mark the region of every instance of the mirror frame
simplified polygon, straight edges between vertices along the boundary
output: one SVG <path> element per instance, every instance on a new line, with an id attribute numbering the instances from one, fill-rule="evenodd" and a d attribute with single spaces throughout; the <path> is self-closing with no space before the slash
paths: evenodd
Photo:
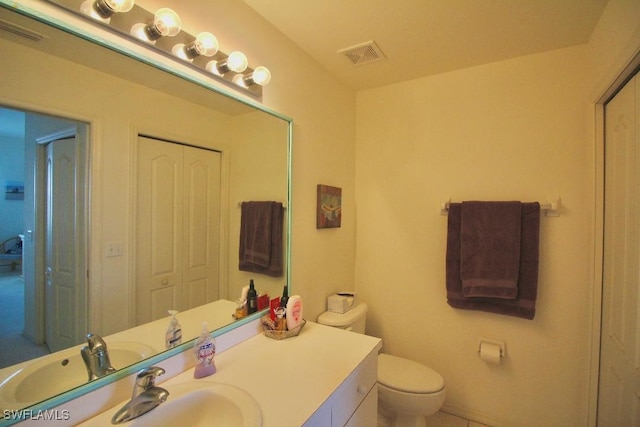
<path id="1" fill-rule="evenodd" d="M 286 122 L 288 127 L 287 168 L 287 201 L 285 234 L 286 250 L 284 257 L 285 265 L 284 280 L 291 293 L 291 244 L 292 214 L 292 160 L 293 138 L 293 119 L 268 108 L 256 101 L 241 97 L 235 93 L 224 89 L 212 79 L 207 79 L 194 73 L 190 73 L 180 67 L 172 67 L 159 55 L 144 51 L 144 47 L 133 45 L 127 47 L 125 39 L 118 35 L 114 36 L 123 43 L 114 44 L 112 40 L 107 40 L 100 35 L 96 27 L 88 25 L 89 30 L 47 12 L 34 8 L 30 3 L 39 3 L 34 7 L 58 9 L 63 9 L 48 2 L 23 2 L 28 4 L 19 4 L 15 1 L 7 0 L 0 0 L 0 7 L 10 10 L 80 38 L 86 41 L 111 50 L 196 85 L 215 94 L 222 96 L 273 116 Z M 191 350 L 195 338 L 172 349 L 166 350 L 153 356 L 103 377 L 42 401 L 29 407 L 13 411 L 16 416 L 9 418 L 0 418 L 0 426 L 8 426 L 25 420 L 24 416 L 30 413 L 36 414 L 59 406 L 83 395 L 124 378 L 135 373 L 144 367 L 158 363 L 180 353 Z M 212 336 L 218 336 L 233 330 L 262 316 L 268 308 L 229 324 L 212 332 Z"/>

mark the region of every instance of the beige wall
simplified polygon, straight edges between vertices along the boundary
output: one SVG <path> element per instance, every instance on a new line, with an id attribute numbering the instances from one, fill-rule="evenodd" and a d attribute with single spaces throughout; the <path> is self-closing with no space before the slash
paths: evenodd
<path id="1" fill-rule="evenodd" d="M 593 303 L 599 282 L 594 278 L 595 172 L 593 93 L 603 91 L 604 71 L 614 64 L 614 58 L 606 58 L 608 65 L 593 66 L 594 60 L 607 45 L 609 56 L 623 50 L 638 29 L 638 5 L 612 18 L 605 24 L 624 31 L 593 44 L 544 53 L 360 92 L 357 96 L 356 181 L 357 222 L 356 290 L 370 305 L 368 332 L 384 339 L 384 351 L 421 361 L 442 374 L 448 387 L 444 409 L 497 426 L 587 426 L 590 379 Z M 532 321 L 486 313 L 453 309 L 446 304 L 445 279 L 446 217 L 439 214 L 440 203 L 447 200 L 544 200 L 561 196 L 563 207 L 560 218 L 541 218 L 539 286 L 536 318 Z M 506 341 L 508 357 L 501 366 L 486 365 L 476 354 L 479 337 Z M 613 1 L 610 8 L 625 9 L 621 3 Z"/>

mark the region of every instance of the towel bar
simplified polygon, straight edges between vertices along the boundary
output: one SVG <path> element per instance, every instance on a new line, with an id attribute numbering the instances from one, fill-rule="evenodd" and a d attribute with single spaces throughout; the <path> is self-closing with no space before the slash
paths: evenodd
<path id="1" fill-rule="evenodd" d="M 560 216 L 560 211 L 561 203 L 560 198 L 548 201 L 547 203 L 540 203 L 540 209 L 543 214 L 548 217 L 556 217 Z M 442 215 L 448 215 L 449 204 L 452 203 L 451 198 L 445 202 L 441 203 L 440 211 Z"/>
<path id="2" fill-rule="evenodd" d="M 242 207 L 242 203 L 244 202 L 238 202 L 237 205 L 237 207 Z M 282 203 L 283 208 L 286 209 L 287 207 L 286 203 Z"/>

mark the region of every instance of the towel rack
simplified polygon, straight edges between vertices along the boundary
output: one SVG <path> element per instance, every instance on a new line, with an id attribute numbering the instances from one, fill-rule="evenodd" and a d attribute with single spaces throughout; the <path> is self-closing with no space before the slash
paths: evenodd
<path id="1" fill-rule="evenodd" d="M 242 207 L 242 203 L 244 202 L 237 202 L 237 207 Z M 286 209 L 287 207 L 286 203 L 282 203 L 283 208 Z"/>
<path id="2" fill-rule="evenodd" d="M 557 199 L 549 201 L 545 203 L 540 202 L 540 209 L 543 214 L 548 217 L 556 217 L 560 216 L 561 201 L 558 197 Z M 450 199 L 445 202 L 441 203 L 440 209 L 441 215 L 448 215 L 449 205 L 452 201 Z"/>

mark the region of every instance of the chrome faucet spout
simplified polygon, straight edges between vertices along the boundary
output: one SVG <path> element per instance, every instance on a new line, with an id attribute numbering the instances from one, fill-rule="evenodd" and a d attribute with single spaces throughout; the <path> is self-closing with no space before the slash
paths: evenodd
<path id="1" fill-rule="evenodd" d="M 169 395 L 168 391 L 160 387 L 155 386 L 155 378 L 165 373 L 165 370 L 159 367 L 149 367 L 139 372 L 136 378 L 131 400 L 120 409 L 112 418 L 112 424 L 118 424 L 126 422 L 138 417 L 150 411 L 162 403 L 165 402 Z"/>
<path id="2" fill-rule="evenodd" d="M 99 336 L 91 333 L 87 334 L 87 345 L 81 348 L 81 355 L 87 369 L 88 377 L 88 382 L 116 371 L 111 365 L 106 342 Z"/>

